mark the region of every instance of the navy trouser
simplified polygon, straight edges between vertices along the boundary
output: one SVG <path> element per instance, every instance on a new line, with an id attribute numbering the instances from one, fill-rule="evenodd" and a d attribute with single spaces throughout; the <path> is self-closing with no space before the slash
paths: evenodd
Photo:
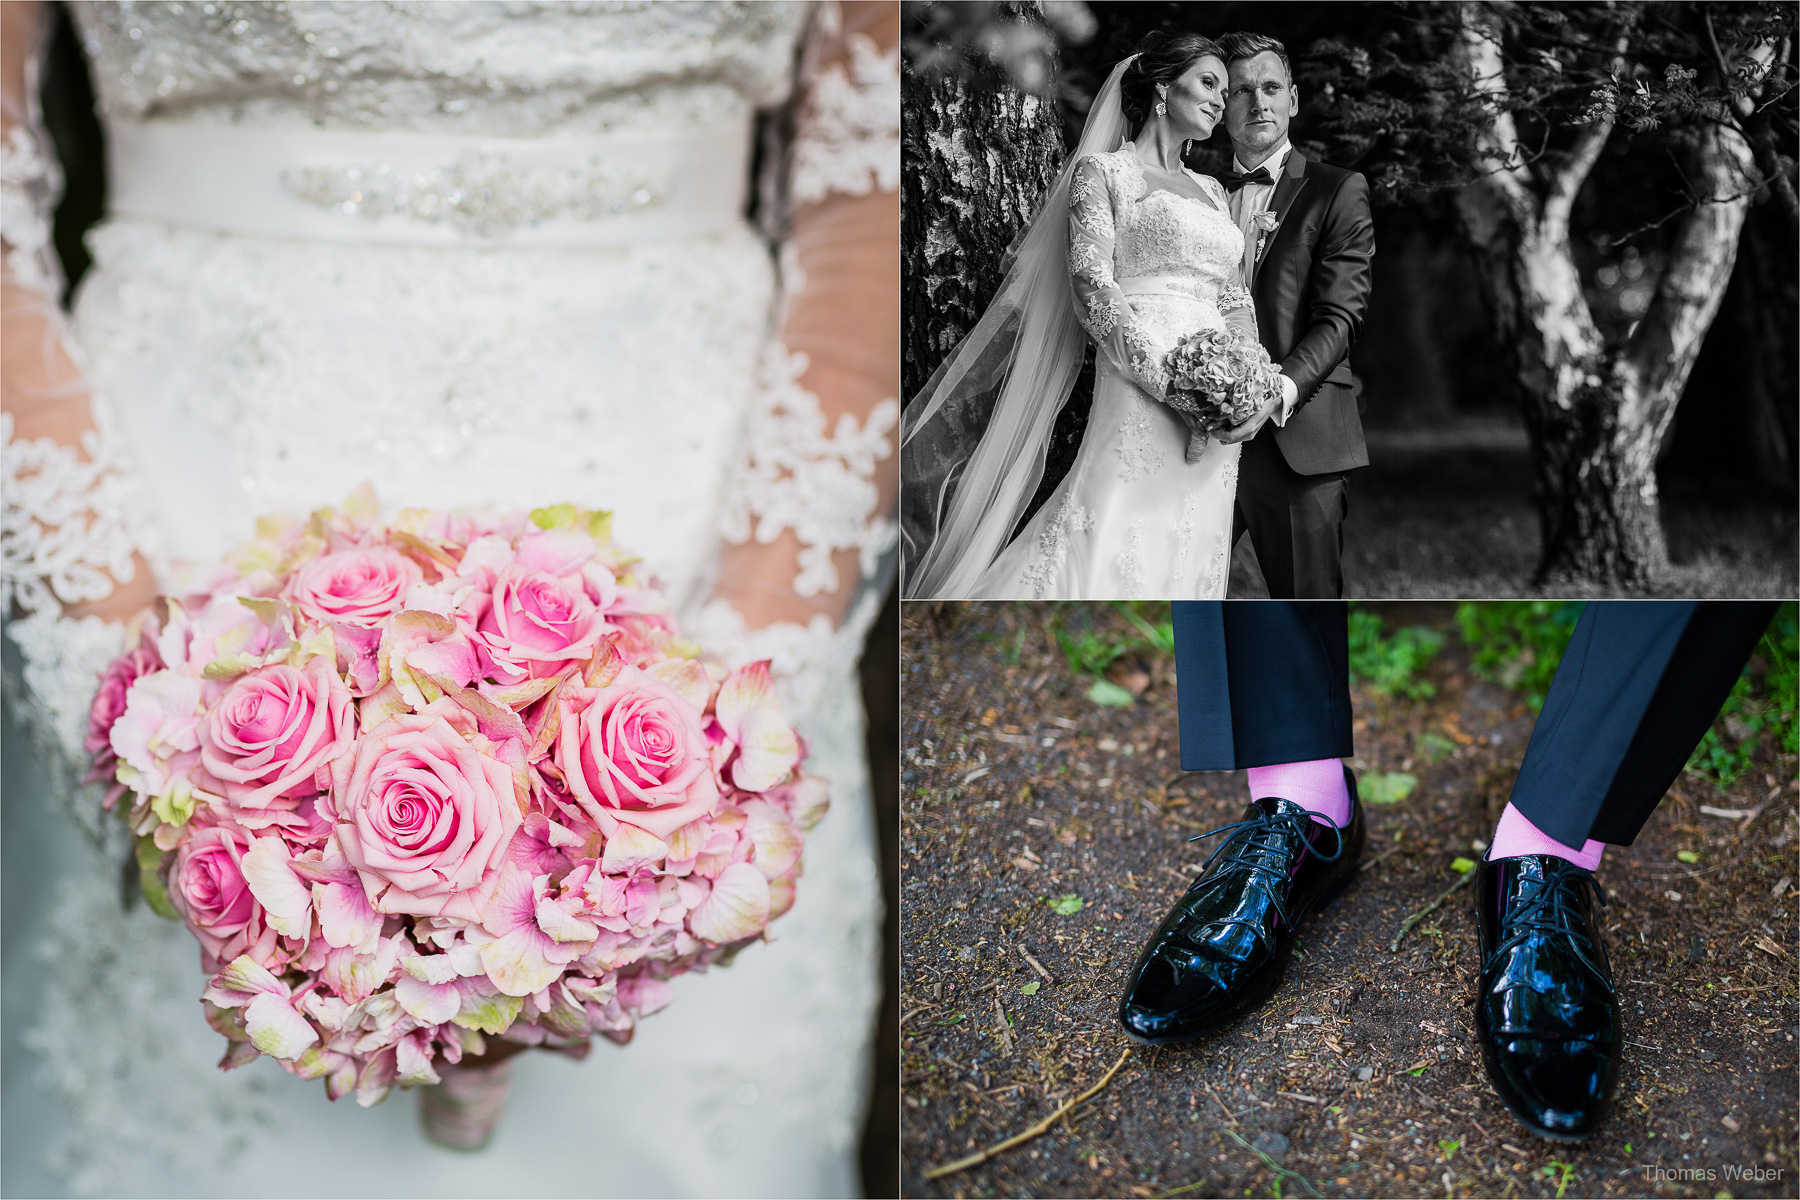
<path id="1" fill-rule="evenodd" d="M 1629 845 L 1683 767 L 1729 693 L 1775 609 L 1774 602 L 1593 601 L 1587 605 L 1556 672 L 1510 799 L 1538 829 L 1576 848 L 1589 839 Z M 1224 770 L 1353 755 L 1347 660 L 1347 609 L 1340 602 L 1216 601 L 1174 604 L 1182 769 Z"/>

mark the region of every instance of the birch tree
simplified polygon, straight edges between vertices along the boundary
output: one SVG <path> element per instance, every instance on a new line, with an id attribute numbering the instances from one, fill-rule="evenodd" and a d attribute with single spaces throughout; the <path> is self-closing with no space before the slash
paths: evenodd
<path id="1" fill-rule="evenodd" d="M 1445 193 L 1470 247 L 1531 443 L 1542 538 L 1536 582 L 1590 585 L 1605 589 L 1655 589 L 1670 564 L 1660 520 L 1655 463 L 1696 357 L 1725 293 L 1750 203 L 1768 193 L 1794 217 L 1794 53 L 1792 8 L 1775 5 L 1617 5 L 1582 7 L 1468 4 L 1417 9 L 1424 38 L 1408 48 L 1391 41 L 1379 63 L 1363 47 L 1321 43 L 1328 91 L 1337 92 L 1336 131 L 1381 158 L 1378 142 L 1403 125 L 1402 149 L 1372 170 L 1378 187 Z M 1661 239 L 1665 264 L 1646 309 L 1626 330 L 1603 330 L 1592 312 L 1575 248 L 1572 215 L 1603 154 L 1621 138 L 1649 139 L 1678 161 L 1688 194 L 1646 232 Z"/>

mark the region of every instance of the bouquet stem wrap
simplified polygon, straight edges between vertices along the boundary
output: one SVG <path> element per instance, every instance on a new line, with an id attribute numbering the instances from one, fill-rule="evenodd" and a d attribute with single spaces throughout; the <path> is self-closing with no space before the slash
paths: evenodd
<path id="1" fill-rule="evenodd" d="M 443 1069 L 441 1083 L 423 1088 L 420 1093 L 420 1118 L 427 1136 L 440 1145 L 457 1150 L 476 1150 L 485 1146 L 494 1134 L 510 1093 L 512 1062 L 507 1060 L 489 1065 L 461 1065 Z"/>

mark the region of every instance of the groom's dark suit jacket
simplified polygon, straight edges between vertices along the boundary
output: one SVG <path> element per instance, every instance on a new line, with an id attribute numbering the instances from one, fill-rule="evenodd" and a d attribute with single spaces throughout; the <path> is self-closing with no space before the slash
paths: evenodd
<path id="1" fill-rule="evenodd" d="M 1296 150 L 1291 151 L 1271 197 L 1270 208 L 1280 223 L 1253 270 L 1251 286 L 1261 343 L 1297 386 L 1296 408 L 1283 428 L 1269 427 L 1259 436 L 1273 436 L 1288 465 L 1301 476 L 1340 472 L 1369 464 L 1348 356 L 1361 327 L 1371 291 L 1374 238 L 1367 181 L 1358 173 L 1311 160 Z"/>

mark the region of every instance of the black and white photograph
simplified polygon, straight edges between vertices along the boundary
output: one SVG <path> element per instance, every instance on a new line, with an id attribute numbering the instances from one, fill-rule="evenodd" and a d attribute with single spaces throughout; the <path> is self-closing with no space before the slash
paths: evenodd
<path id="1" fill-rule="evenodd" d="M 904 6 L 902 564 L 905 597 L 1029 599 L 1501 596 L 1790 596 L 1796 581 L 1796 262 L 1794 12 L 1786 5 L 1068 3 Z"/>

